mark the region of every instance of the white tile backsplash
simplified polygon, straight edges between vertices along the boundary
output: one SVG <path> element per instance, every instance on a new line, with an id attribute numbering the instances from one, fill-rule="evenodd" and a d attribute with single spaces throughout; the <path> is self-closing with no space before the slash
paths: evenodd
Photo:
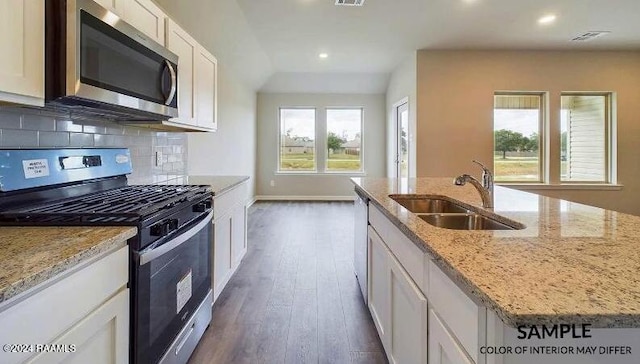
<path id="1" fill-rule="evenodd" d="M 65 114 L 54 114 L 31 109 L 0 107 L 0 147 L 23 148 L 56 147 L 125 147 L 130 149 L 133 163 L 133 172 L 129 177 L 129 184 L 167 184 L 182 180 L 186 174 L 187 156 L 187 134 L 181 133 L 155 131 L 151 129 L 126 126 L 108 121 L 75 119 Z M 163 152 L 163 165 L 156 166 L 155 151 Z"/>

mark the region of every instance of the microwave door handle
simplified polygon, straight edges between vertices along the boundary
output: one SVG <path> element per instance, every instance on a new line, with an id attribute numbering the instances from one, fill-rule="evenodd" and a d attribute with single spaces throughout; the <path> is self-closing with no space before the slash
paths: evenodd
<path id="1" fill-rule="evenodd" d="M 175 95 L 177 87 L 177 79 L 175 70 L 172 64 L 167 60 L 165 60 L 165 64 L 166 66 L 169 71 L 171 84 L 169 94 L 166 99 L 165 101 L 165 105 L 170 105 Z"/>
<path id="2" fill-rule="evenodd" d="M 198 233 L 204 228 L 211 223 L 213 216 L 213 210 L 202 220 L 189 230 L 177 236 L 170 241 L 156 248 L 146 251 L 139 256 L 139 265 L 142 266 L 154 260 L 171 251 L 186 242 Z"/>

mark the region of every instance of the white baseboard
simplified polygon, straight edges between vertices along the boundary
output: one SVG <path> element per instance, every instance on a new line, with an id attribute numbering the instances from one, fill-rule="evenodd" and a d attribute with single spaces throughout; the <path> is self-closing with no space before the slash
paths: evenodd
<path id="1" fill-rule="evenodd" d="M 257 196 L 254 196 L 254 197 L 250 199 L 248 203 L 247 202 L 246 207 L 247 209 L 251 207 L 257 200 Z"/>
<path id="2" fill-rule="evenodd" d="M 272 195 L 260 195 L 255 197 L 255 201 L 354 201 L 354 196 L 294 196 Z"/>

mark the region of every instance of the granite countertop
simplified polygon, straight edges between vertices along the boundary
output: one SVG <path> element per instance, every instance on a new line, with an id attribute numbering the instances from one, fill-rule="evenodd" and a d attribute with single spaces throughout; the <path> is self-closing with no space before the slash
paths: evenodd
<path id="1" fill-rule="evenodd" d="M 127 240 L 135 235 L 137 231 L 135 227 L 0 227 L 0 305 L 11 298 L 30 289 L 71 268 L 86 260 L 125 245 Z"/>
<path id="2" fill-rule="evenodd" d="M 384 178 L 352 178 L 357 188 L 365 192 L 392 222 L 397 226 L 468 294 L 498 314 L 507 325 L 574 324 L 588 323 L 595 327 L 640 327 L 640 217 L 497 186 L 495 188 L 495 208 L 491 211 L 482 209 L 479 193 L 470 185 L 454 186 L 451 178 L 388 179 Z M 525 229 L 509 231 L 466 231 L 437 228 L 425 222 L 390 198 L 389 194 L 422 194 L 446 196 L 478 208 L 485 214 L 496 214 L 526 225 Z"/>
<path id="3" fill-rule="evenodd" d="M 249 179 L 249 176 L 206 176 L 190 175 L 185 178 L 182 184 L 205 185 L 210 185 L 212 188 L 214 196 L 220 195 L 239 184 Z"/>

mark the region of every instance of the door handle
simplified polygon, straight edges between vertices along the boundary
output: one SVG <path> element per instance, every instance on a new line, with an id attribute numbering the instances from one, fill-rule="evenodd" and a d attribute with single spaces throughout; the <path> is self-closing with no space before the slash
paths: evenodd
<path id="1" fill-rule="evenodd" d="M 169 94 L 166 99 L 165 101 L 165 105 L 170 105 L 175 95 L 177 88 L 177 78 L 175 70 L 172 64 L 167 60 L 165 60 L 165 64 L 167 68 L 169 71 L 171 83 Z"/>

